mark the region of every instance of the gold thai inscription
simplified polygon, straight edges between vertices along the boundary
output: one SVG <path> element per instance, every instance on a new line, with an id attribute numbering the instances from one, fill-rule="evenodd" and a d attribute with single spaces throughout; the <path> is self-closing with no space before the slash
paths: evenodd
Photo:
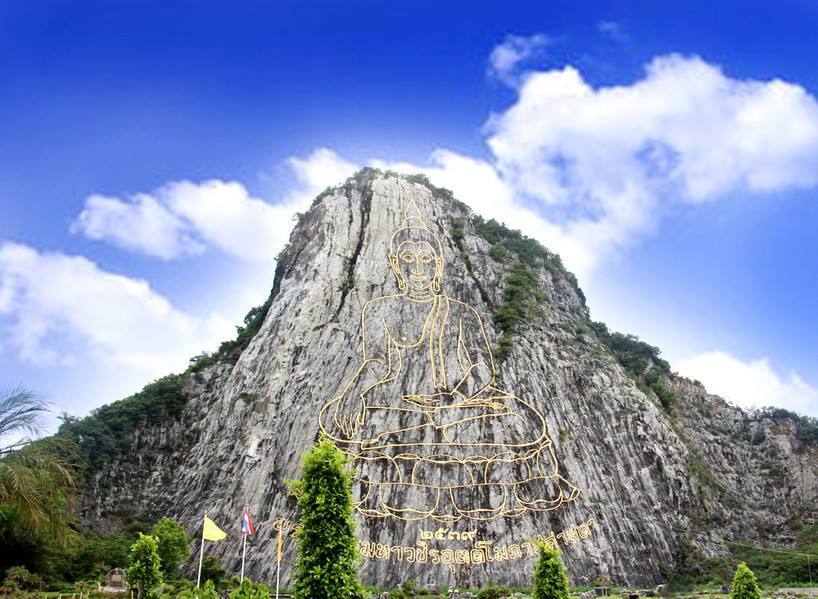
<path id="1" fill-rule="evenodd" d="M 443 536 L 440 529 L 434 531 L 420 530 L 420 539 L 413 546 L 394 546 L 363 540 L 358 541 L 359 554 L 367 559 L 386 560 L 393 559 L 410 563 L 430 563 L 436 565 L 446 565 L 453 574 L 457 566 L 508 561 L 537 556 L 537 543 L 542 543 L 552 548 L 557 549 L 589 539 L 598 528 L 594 518 L 590 519 L 578 525 L 572 525 L 567 529 L 557 533 L 553 532 L 519 543 L 496 545 L 490 540 L 475 540 L 471 534 L 473 545 L 469 547 L 451 548 L 430 547 L 428 540 L 431 533 L 438 540 L 449 540 L 448 532 Z"/>
<path id="2" fill-rule="evenodd" d="M 445 565 L 453 572 L 456 566 L 500 562 L 536 556 L 538 542 L 555 549 L 572 545 L 592 537 L 595 530 L 599 530 L 597 523 L 592 517 L 588 520 L 556 533 L 552 531 L 547 535 L 540 535 L 533 539 L 519 543 L 495 545 L 493 540 L 477 539 L 477 531 L 456 531 L 450 528 L 441 527 L 433 530 L 419 529 L 419 538 L 413 546 L 390 545 L 358 539 L 358 548 L 361 556 L 368 559 L 385 560 L 394 559 L 400 562 Z M 284 517 L 279 516 L 273 520 L 273 531 L 280 531 L 284 534 L 294 534 L 302 525 Z M 444 548 L 430 547 L 430 542 L 449 541 L 468 541 L 472 545 L 456 548 L 448 547 Z"/>
<path id="3" fill-rule="evenodd" d="M 420 530 L 420 538 L 424 540 L 442 540 L 446 539 L 451 540 L 474 540 L 476 536 L 477 532 L 476 530 L 459 532 L 449 528 L 439 528 L 436 530 Z"/>
<path id="4" fill-rule="evenodd" d="M 301 528 L 301 524 L 280 516 L 274 519 L 273 526 L 273 530 L 277 532 L 280 531 L 284 535 L 292 534 Z"/>

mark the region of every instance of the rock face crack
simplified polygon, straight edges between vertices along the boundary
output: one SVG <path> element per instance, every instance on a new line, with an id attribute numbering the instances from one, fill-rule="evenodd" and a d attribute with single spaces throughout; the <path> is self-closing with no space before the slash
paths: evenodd
<path id="1" fill-rule="evenodd" d="M 354 285 L 355 272 L 359 257 L 362 250 L 369 222 L 372 203 L 372 189 L 370 185 L 361 190 L 360 211 L 361 221 L 358 235 L 355 247 L 350 258 L 346 261 L 344 274 L 342 280 L 341 298 L 332 319 L 336 321 L 340 313 L 343 308 L 349 293 L 352 289 Z M 350 226 L 352 223 L 352 219 L 350 215 Z"/>

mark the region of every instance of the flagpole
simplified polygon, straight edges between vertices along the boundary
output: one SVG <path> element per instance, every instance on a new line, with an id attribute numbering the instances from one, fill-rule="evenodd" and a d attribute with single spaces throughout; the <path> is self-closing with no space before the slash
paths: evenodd
<path id="1" fill-rule="evenodd" d="M 275 599 L 279 599 L 279 586 L 280 574 L 281 552 L 281 537 L 282 533 L 279 527 L 278 534 L 278 538 L 277 561 L 276 584 L 276 588 Z"/>
<path id="2" fill-rule="evenodd" d="M 200 561 L 198 570 L 197 581 L 197 589 L 200 588 L 200 584 L 202 568 L 203 558 L 203 553 L 205 537 L 205 520 L 203 520 L 202 531 L 202 536 L 200 554 Z M 206 511 L 204 516 L 206 519 Z"/>
<path id="3" fill-rule="evenodd" d="M 245 565 L 246 547 L 247 533 L 243 531 L 243 541 L 242 558 L 241 573 L 240 580 L 240 584 L 243 582 Z"/>

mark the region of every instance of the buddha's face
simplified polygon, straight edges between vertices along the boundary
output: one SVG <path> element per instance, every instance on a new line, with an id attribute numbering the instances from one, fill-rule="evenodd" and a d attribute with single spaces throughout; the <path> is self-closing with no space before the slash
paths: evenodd
<path id="1" fill-rule="evenodd" d="M 429 290 L 438 281 L 442 271 L 442 260 L 437 254 L 432 244 L 426 241 L 405 241 L 400 244 L 396 253 L 391 256 L 392 264 L 397 276 L 403 281 L 410 291 L 421 292 Z"/>

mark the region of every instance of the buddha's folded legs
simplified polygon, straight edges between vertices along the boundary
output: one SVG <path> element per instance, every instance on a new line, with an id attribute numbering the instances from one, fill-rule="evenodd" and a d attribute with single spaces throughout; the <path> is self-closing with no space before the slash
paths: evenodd
<path id="1" fill-rule="evenodd" d="M 453 396 L 436 396 L 437 404 L 425 405 L 416 398 L 371 398 L 367 405 L 365 422 L 351 439 L 333 435 L 337 444 L 349 454 L 353 461 L 358 511 L 366 515 L 416 520 L 426 518 L 451 522 L 462 518 L 480 520 L 519 515 L 529 510 L 542 511 L 554 509 L 576 498 L 580 492 L 560 475 L 552 442 L 547 435 L 544 421 L 537 411 L 520 399 L 496 389 L 490 389 L 475 401 L 456 400 Z M 325 410 L 321 420 L 326 432 L 333 430 L 325 415 L 332 410 Z"/>

